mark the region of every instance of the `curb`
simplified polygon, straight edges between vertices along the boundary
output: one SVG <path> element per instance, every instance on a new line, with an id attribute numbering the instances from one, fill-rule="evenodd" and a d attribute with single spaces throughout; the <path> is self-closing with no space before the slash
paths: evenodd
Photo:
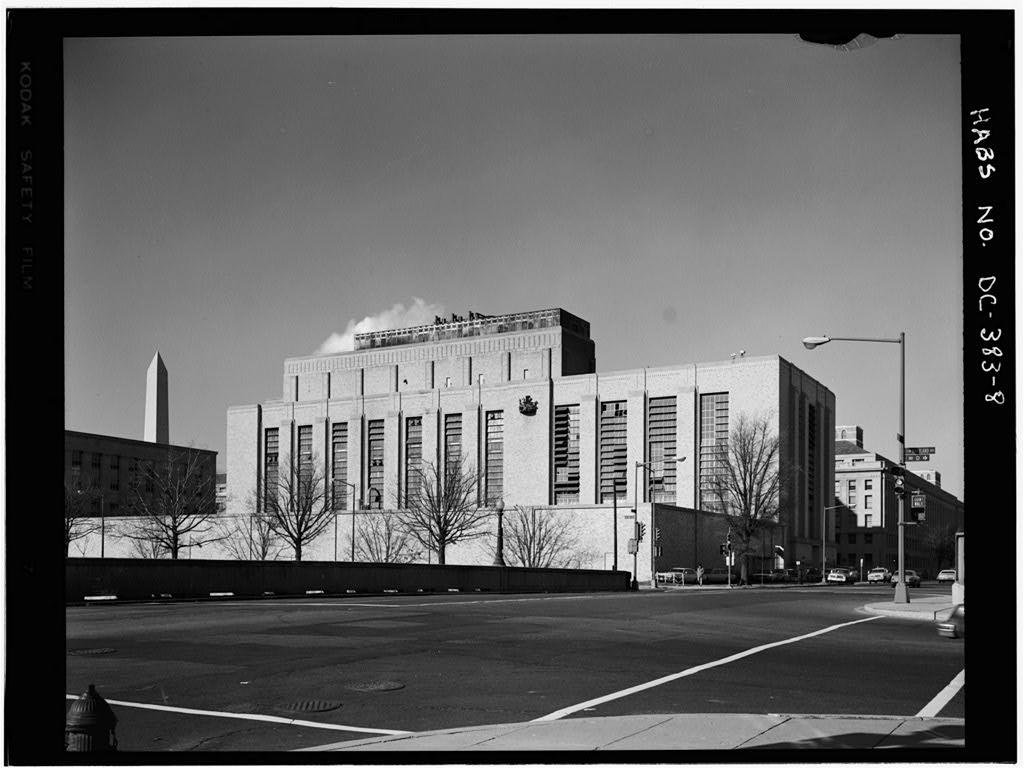
<path id="1" fill-rule="evenodd" d="M 914 604 L 908 604 L 906 608 L 898 607 L 894 604 L 880 604 L 876 603 L 864 605 L 861 610 L 869 614 L 894 617 L 903 619 L 926 622 L 936 622 L 937 615 L 953 609 L 953 605 L 928 604 L 926 608 L 910 608 Z"/>

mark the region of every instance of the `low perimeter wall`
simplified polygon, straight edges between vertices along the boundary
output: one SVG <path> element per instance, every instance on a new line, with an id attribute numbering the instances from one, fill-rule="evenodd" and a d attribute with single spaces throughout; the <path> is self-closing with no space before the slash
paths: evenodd
<path id="1" fill-rule="evenodd" d="M 479 566 L 404 564 L 361 564 L 326 562 L 294 562 L 163 560 L 72 558 L 65 561 L 65 602 L 84 602 L 87 596 L 115 596 L 119 599 L 147 599 L 170 595 L 174 598 L 208 597 L 212 593 L 231 593 L 236 596 L 287 595 L 305 595 L 314 590 L 329 594 L 398 592 L 403 593 L 463 591 L 520 592 L 562 592 L 623 591 L 629 589 L 630 573 L 623 571 L 610 571 Z"/>

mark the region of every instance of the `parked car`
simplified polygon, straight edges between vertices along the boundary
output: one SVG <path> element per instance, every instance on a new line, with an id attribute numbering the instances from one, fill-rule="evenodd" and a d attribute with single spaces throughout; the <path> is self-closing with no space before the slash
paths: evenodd
<path id="1" fill-rule="evenodd" d="M 890 582 L 892 575 L 891 573 L 886 567 L 877 567 L 870 569 L 867 575 L 867 582 L 872 583 L 879 582 L 881 583 Z"/>
<path id="2" fill-rule="evenodd" d="M 674 567 L 667 572 L 658 572 L 656 575 L 657 582 L 667 584 L 696 584 L 696 569 L 687 567 Z"/>
<path id="3" fill-rule="evenodd" d="M 725 568 L 716 568 L 705 571 L 704 580 L 704 584 L 726 584 L 729 580 L 729 570 Z M 732 584 L 737 584 L 739 580 L 738 573 L 734 569 L 731 580 Z"/>
<path id="4" fill-rule="evenodd" d="M 786 569 L 776 569 L 773 571 L 774 581 L 784 583 L 795 583 L 799 579 L 797 570 L 792 568 L 788 568 Z"/>
<path id="5" fill-rule="evenodd" d="M 904 582 L 909 587 L 920 587 L 921 583 L 921 578 L 915 570 L 911 569 L 905 569 L 903 573 L 904 575 Z M 895 585 L 898 580 L 898 574 L 894 573 L 891 578 L 892 585 Z"/>
<path id="6" fill-rule="evenodd" d="M 758 572 L 750 575 L 750 580 L 752 584 L 769 584 L 780 580 L 776 579 L 776 574 L 773 572 Z"/>
<path id="7" fill-rule="evenodd" d="M 940 635 L 952 638 L 964 638 L 964 604 L 958 604 L 949 615 L 936 621 L 936 627 L 937 631 Z"/>
<path id="8" fill-rule="evenodd" d="M 810 567 L 801 570 L 800 577 L 800 581 L 804 583 L 821 582 L 822 578 L 822 574 L 821 570 L 815 567 Z"/>
<path id="9" fill-rule="evenodd" d="M 937 581 L 941 583 L 948 582 L 955 582 L 956 578 L 956 569 L 946 569 L 939 572 L 937 576 Z"/>
<path id="10" fill-rule="evenodd" d="M 849 569 L 841 567 L 831 569 L 826 579 L 827 583 L 839 583 L 844 584 L 856 582 L 856 575 Z"/>

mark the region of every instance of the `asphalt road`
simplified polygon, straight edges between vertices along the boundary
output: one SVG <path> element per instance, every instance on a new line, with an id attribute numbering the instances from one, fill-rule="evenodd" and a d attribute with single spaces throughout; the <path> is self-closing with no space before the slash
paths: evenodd
<path id="1" fill-rule="evenodd" d="M 859 606 L 891 597 L 891 587 L 807 587 L 647 591 L 631 594 L 546 595 L 439 595 L 87 606 L 67 608 L 66 694 L 78 695 L 92 682 L 115 709 L 120 750 L 289 750 L 369 737 L 379 733 L 525 721 L 547 716 L 572 717 L 658 713 L 772 713 L 918 715 L 964 667 L 964 642 L 940 638 L 930 624 L 863 614 Z M 963 688 L 933 716 L 964 717 Z M 941 592 L 927 586 L 912 595 Z"/>

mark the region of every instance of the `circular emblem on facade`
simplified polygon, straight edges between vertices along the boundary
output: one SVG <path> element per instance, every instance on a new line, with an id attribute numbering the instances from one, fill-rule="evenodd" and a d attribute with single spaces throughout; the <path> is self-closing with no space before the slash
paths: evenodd
<path id="1" fill-rule="evenodd" d="M 519 404 L 519 409 L 520 413 L 529 416 L 535 415 L 538 408 L 538 404 L 531 396 L 527 395 L 520 399 Z"/>

